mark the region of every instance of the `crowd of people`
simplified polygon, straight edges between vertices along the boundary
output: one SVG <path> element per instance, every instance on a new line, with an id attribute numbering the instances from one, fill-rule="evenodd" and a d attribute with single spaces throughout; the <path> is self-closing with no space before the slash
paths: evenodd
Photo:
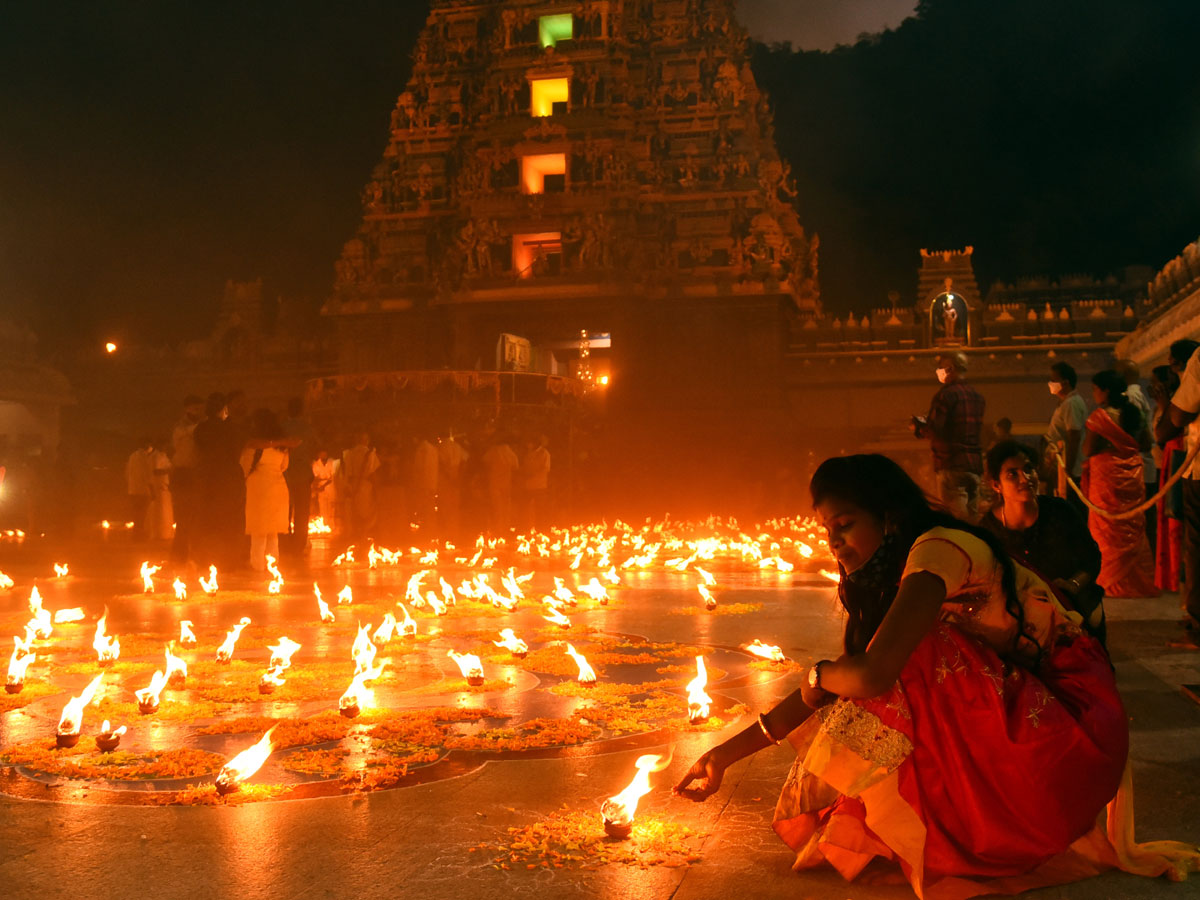
<path id="1" fill-rule="evenodd" d="M 997 535 L 1008 551 L 1046 574 L 1073 599 L 1097 635 L 1103 636 L 1103 597 L 1150 597 L 1185 586 L 1184 644 L 1194 644 L 1200 624 L 1200 490 L 1190 471 L 1161 497 L 1151 502 L 1184 464 L 1195 441 L 1191 424 L 1200 405 L 1200 362 L 1193 364 L 1198 343 L 1186 340 L 1172 344 L 1169 364 L 1153 369 L 1148 393 L 1142 389 L 1138 367 L 1127 359 L 1092 375 L 1091 405 L 1080 390 L 1076 370 L 1064 361 L 1050 365 L 1048 387 L 1056 405 L 1039 441 L 1014 439 L 1011 420 L 998 419 L 989 445 L 983 443 L 985 399 L 967 380 L 968 359 L 962 352 L 947 352 L 937 358 L 937 376 L 942 386 L 934 395 L 928 414 L 913 417 L 913 433 L 930 441 L 938 497 L 948 510 L 965 522 L 977 523 Z"/>
<path id="2" fill-rule="evenodd" d="M 205 567 L 265 569 L 267 556 L 300 556 L 308 551 L 310 519 L 315 513 L 344 544 L 374 538 L 386 544 L 406 545 L 415 530 L 438 537 L 459 538 L 483 532 L 502 533 L 513 527 L 528 528 L 547 525 L 551 464 L 547 436 L 533 433 L 521 441 L 486 422 L 475 435 L 451 434 L 441 437 L 432 429 L 418 430 L 410 440 L 373 442 L 370 431 L 357 431 L 344 449 L 333 452 L 312 427 L 298 398 L 290 400 L 282 417 L 266 407 L 250 412 L 244 392 L 185 397 L 182 416 L 167 439 L 142 438 L 126 462 L 125 477 L 135 540 L 170 541 L 173 562 Z"/>

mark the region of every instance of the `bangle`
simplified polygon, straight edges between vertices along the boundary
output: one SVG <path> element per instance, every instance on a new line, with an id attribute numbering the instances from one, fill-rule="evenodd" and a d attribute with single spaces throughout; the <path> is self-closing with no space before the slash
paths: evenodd
<path id="1" fill-rule="evenodd" d="M 777 745 L 781 742 L 772 736 L 766 722 L 765 713 L 760 713 L 757 719 L 758 724 L 763 734 L 772 745 Z"/>

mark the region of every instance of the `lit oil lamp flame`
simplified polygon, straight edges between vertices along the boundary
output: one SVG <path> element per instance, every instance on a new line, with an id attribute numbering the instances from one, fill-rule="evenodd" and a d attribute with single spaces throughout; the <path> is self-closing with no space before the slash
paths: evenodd
<path id="1" fill-rule="evenodd" d="M 318 584 L 314 581 L 313 586 L 313 591 L 317 604 L 320 618 L 322 622 L 331 624 L 335 623 L 336 619 L 327 602 L 324 600 Z"/>
<path id="2" fill-rule="evenodd" d="M 267 571 L 272 576 L 272 580 L 268 585 L 268 593 L 273 594 L 279 594 L 285 582 L 281 572 L 277 567 L 275 557 L 268 554 L 265 558 Z"/>
<path id="3" fill-rule="evenodd" d="M 355 562 L 354 549 L 354 545 L 350 545 L 345 551 L 334 559 L 331 565 L 334 567 L 339 567 L 346 564 L 351 564 Z"/>
<path id="4" fill-rule="evenodd" d="M 694 571 L 701 576 L 704 582 L 704 585 L 708 587 L 713 587 L 716 583 L 715 577 L 705 569 L 699 566 L 694 566 Z"/>
<path id="5" fill-rule="evenodd" d="M 301 648 L 300 644 L 283 635 L 276 644 L 268 647 L 271 653 L 269 667 L 285 669 L 291 666 L 291 659 L 295 652 Z"/>
<path id="6" fill-rule="evenodd" d="M 606 800 L 601 807 L 605 830 L 610 836 L 623 838 L 628 837 L 631 832 L 640 799 L 651 790 L 650 777 L 652 773 L 665 767 L 662 755 L 643 755 L 636 760 L 635 765 L 637 771 L 631 783 L 620 793 Z"/>
<path id="7" fill-rule="evenodd" d="M 786 660 L 780 647 L 763 643 L 760 639 L 755 639 L 752 643 L 745 646 L 745 649 L 752 654 L 771 661 L 780 662 Z"/>
<path id="8" fill-rule="evenodd" d="M 386 612 L 380 625 L 373 634 L 372 640 L 375 645 L 386 644 L 393 638 L 397 632 L 399 626 L 395 617 L 391 612 Z"/>
<path id="9" fill-rule="evenodd" d="M 425 604 L 422 595 L 422 581 L 430 574 L 428 570 L 420 570 L 412 575 L 409 579 L 407 583 L 404 599 L 412 603 L 419 608 Z"/>
<path id="10" fill-rule="evenodd" d="M 86 614 L 83 608 L 78 608 L 61 609 L 56 611 L 53 615 L 53 620 L 54 624 L 68 624 L 81 621 L 86 618 Z"/>
<path id="11" fill-rule="evenodd" d="M 242 632 L 252 621 L 247 617 L 243 617 L 232 628 L 228 633 L 224 641 L 217 650 L 216 658 L 219 663 L 229 663 L 235 650 L 236 643 Z"/>
<path id="12" fill-rule="evenodd" d="M 374 691 L 365 683 L 377 679 L 383 674 L 383 663 L 379 665 L 356 673 L 351 683 L 339 700 L 339 711 L 348 718 L 354 718 L 363 708 L 372 708 L 374 704 Z"/>
<path id="13" fill-rule="evenodd" d="M 263 694 L 273 693 L 276 688 L 285 684 L 285 679 L 281 677 L 285 669 L 281 666 L 273 666 L 264 672 L 259 681 L 259 692 Z"/>
<path id="14" fill-rule="evenodd" d="M 331 526 L 320 516 L 310 517 L 308 531 L 309 535 L 331 534 L 332 530 Z"/>
<path id="15" fill-rule="evenodd" d="M 433 591 L 430 590 L 425 593 L 425 602 L 436 615 L 441 616 L 447 612 L 447 607 Z"/>
<path id="16" fill-rule="evenodd" d="M 10 693 L 17 693 L 23 687 L 28 667 L 36 658 L 35 654 L 29 650 L 26 644 L 19 637 L 13 636 L 14 648 L 7 671 L 6 690 Z"/>
<path id="17" fill-rule="evenodd" d="M 192 629 L 193 623 L 189 620 L 180 620 L 180 636 L 178 641 L 180 645 L 194 645 L 198 642 Z"/>
<path id="18" fill-rule="evenodd" d="M 607 589 L 597 578 L 593 577 L 587 584 L 579 585 L 578 590 L 585 595 L 594 601 L 604 605 L 608 604 L 609 598 Z"/>
<path id="19" fill-rule="evenodd" d="M 95 742 L 98 748 L 104 752 L 110 752 L 116 749 L 120 742 L 120 738 L 127 732 L 127 727 L 123 725 L 115 729 L 112 728 L 111 724 L 108 720 L 104 720 L 98 733 L 95 738 Z"/>
<path id="20" fill-rule="evenodd" d="M 571 606 L 575 606 L 577 602 L 573 592 L 568 589 L 565 585 L 563 580 L 555 575 L 554 580 L 555 588 L 554 595 L 560 602 L 565 603 Z"/>
<path id="21" fill-rule="evenodd" d="M 493 645 L 507 650 L 515 656 L 522 658 L 528 654 L 529 649 L 527 644 L 521 639 L 516 636 L 513 628 L 505 628 L 500 631 L 501 641 L 493 641 Z"/>
<path id="22" fill-rule="evenodd" d="M 91 703 L 102 682 L 103 674 L 96 676 L 87 686 L 80 695 L 69 700 L 64 707 L 57 729 L 57 734 L 64 736 L 73 736 L 78 737 L 82 727 L 84 708 Z"/>
<path id="23" fill-rule="evenodd" d="M 448 606 L 456 605 L 456 598 L 453 586 L 443 578 L 439 579 L 443 602 Z"/>
<path id="24" fill-rule="evenodd" d="M 377 647 L 371 640 L 371 625 L 369 623 L 358 627 L 356 638 L 352 647 L 352 656 L 355 666 L 355 673 L 357 674 L 372 668 L 377 652 Z"/>
<path id="25" fill-rule="evenodd" d="M 207 594 L 211 595 L 216 593 L 219 589 L 218 580 L 218 573 L 215 565 L 209 565 L 208 577 L 200 576 L 198 580 L 202 590 Z"/>
<path id="26" fill-rule="evenodd" d="M 839 585 L 841 581 L 841 576 L 839 572 L 825 569 L 821 569 L 819 574 L 829 580 Z"/>
<path id="27" fill-rule="evenodd" d="M 436 566 L 438 563 L 438 552 L 435 548 L 426 553 L 418 559 L 419 564 L 426 566 Z"/>
<path id="28" fill-rule="evenodd" d="M 177 576 L 174 580 L 172 586 L 176 600 L 182 601 L 187 599 L 187 588 L 185 583 Z"/>
<path id="29" fill-rule="evenodd" d="M 417 625 L 415 621 L 411 616 L 408 610 L 401 601 L 397 601 L 397 606 L 403 611 L 403 618 L 400 622 L 398 631 L 400 635 L 407 637 L 415 636 L 417 633 Z"/>
<path id="30" fill-rule="evenodd" d="M 566 653 L 571 656 L 577 664 L 579 671 L 577 679 L 580 683 L 588 684 L 595 683 L 597 677 L 594 670 L 585 657 L 580 653 L 569 643 L 566 646 Z"/>
<path id="31" fill-rule="evenodd" d="M 337 604 L 340 605 L 344 604 L 351 605 L 353 604 L 353 593 L 350 586 L 346 585 L 338 592 L 336 600 Z"/>
<path id="32" fill-rule="evenodd" d="M 225 764 L 218 774 L 215 785 L 218 794 L 223 795 L 236 791 L 244 781 L 253 776 L 264 764 L 274 748 L 270 739 L 275 727 L 271 727 L 258 742 L 235 756 Z"/>
<path id="33" fill-rule="evenodd" d="M 698 672 L 697 676 L 687 684 L 689 723 L 698 724 L 709 718 L 712 700 L 705 691 L 707 684 L 707 672 L 703 656 L 697 656 L 696 660 Z"/>
<path id="34" fill-rule="evenodd" d="M 108 636 L 106 631 L 107 607 L 97 623 L 92 646 L 97 654 L 99 664 L 103 666 L 116 661 L 120 655 L 120 646 L 118 638 L 114 636 Z"/>
<path id="35" fill-rule="evenodd" d="M 34 636 L 41 640 L 45 640 L 49 638 L 53 630 L 52 617 L 48 610 L 43 609 L 39 609 L 27 625 L 26 628 L 32 632 Z"/>
<path id="36" fill-rule="evenodd" d="M 56 578 L 63 578 L 68 576 L 69 572 L 69 568 L 68 564 L 61 564 L 55 563 L 53 566 Z"/>
<path id="37" fill-rule="evenodd" d="M 153 593 L 155 589 L 153 579 L 153 575 L 160 571 L 161 566 L 152 566 L 148 561 L 144 561 L 140 568 L 140 575 L 142 579 L 144 593 Z"/>
<path id="38" fill-rule="evenodd" d="M 10 577 L 4 573 L 0 571 L 0 590 L 8 590 L 14 587 L 15 582 Z"/>
<path id="39" fill-rule="evenodd" d="M 173 644 L 169 643 L 164 647 L 165 675 L 166 681 L 172 688 L 179 689 L 185 684 L 188 673 L 186 661 L 175 654 Z"/>
<path id="40" fill-rule="evenodd" d="M 524 599 L 524 594 L 520 584 L 511 567 L 506 574 L 502 578 L 502 584 L 512 598 L 518 601 Z"/>
<path id="41" fill-rule="evenodd" d="M 717 602 L 715 598 L 708 589 L 706 585 L 702 583 L 695 586 L 699 594 L 704 603 L 705 608 L 710 611 L 715 610 L 717 606 Z"/>
<path id="42" fill-rule="evenodd" d="M 557 607 L 547 604 L 545 613 L 542 618 L 564 629 L 569 629 L 571 626 L 571 620 L 560 612 Z"/>
<path id="43" fill-rule="evenodd" d="M 148 687 L 135 692 L 140 713 L 149 714 L 155 712 L 159 707 L 161 699 L 161 694 L 167 683 L 167 676 L 160 670 L 156 670 Z"/>
<path id="44" fill-rule="evenodd" d="M 469 685 L 478 686 L 484 684 L 484 673 L 481 660 L 476 654 L 459 654 L 452 649 L 446 654 L 454 660 Z"/>
<path id="45" fill-rule="evenodd" d="M 610 584 L 615 585 L 620 584 L 620 579 L 617 574 L 615 566 L 611 566 L 604 574 L 603 576 Z"/>

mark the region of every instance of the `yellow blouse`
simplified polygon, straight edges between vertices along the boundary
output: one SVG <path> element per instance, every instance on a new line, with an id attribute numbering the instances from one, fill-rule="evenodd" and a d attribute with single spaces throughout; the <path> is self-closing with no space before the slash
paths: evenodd
<path id="1" fill-rule="evenodd" d="M 982 641 L 1004 656 L 1015 656 L 1026 663 L 1034 659 L 1034 649 L 1025 641 L 1016 649 L 1017 622 L 1007 609 L 1001 582 L 1001 569 L 989 546 L 977 537 L 957 529 L 934 527 L 915 540 L 908 556 L 903 577 L 919 572 L 929 572 L 945 583 L 946 596 L 940 619 L 953 624 Z M 1049 650 L 1057 640 L 1079 634 L 1082 620 L 1078 613 L 1066 610 L 1059 602 L 1048 585 L 1031 570 L 1015 563 L 1017 594 L 1024 611 L 1026 634 L 1036 640 L 1043 650 Z"/>

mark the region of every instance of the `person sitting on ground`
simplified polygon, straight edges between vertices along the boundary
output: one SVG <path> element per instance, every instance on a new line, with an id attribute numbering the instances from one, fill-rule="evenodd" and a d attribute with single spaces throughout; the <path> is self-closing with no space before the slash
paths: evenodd
<path id="1" fill-rule="evenodd" d="M 1186 844 L 1133 846 L 1128 721 L 1107 653 L 1039 576 L 1011 560 L 995 536 L 935 508 L 900 465 L 881 455 L 861 455 L 825 460 L 811 482 L 812 500 L 840 569 L 839 599 L 846 613 L 843 656 L 818 662 L 805 673 L 802 687 L 742 731 L 701 756 L 675 787 L 676 794 L 700 801 L 718 791 L 728 766 L 787 737 L 799 752 L 775 810 L 774 829 L 797 854 L 795 869 L 829 863 L 853 880 L 875 857 L 898 862 L 917 895 L 967 897 L 1000 891 L 1010 893 L 1084 878 L 1116 866 L 1147 875 L 1200 871 L 1200 852 Z M 1097 822 L 1100 812 L 1116 797 L 1107 834 Z"/>
<path id="2" fill-rule="evenodd" d="M 997 501 L 980 523 L 999 539 L 1003 547 L 1015 560 L 1032 569 L 1063 592 L 1071 607 L 1083 617 L 1085 627 L 1104 645 L 1106 641 L 1106 627 L 1103 603 L 1104 591 L 1095 583 L 1101 568 L 1101 553 L 1085 522 L 1066 499 L 1038 494 L 1038 478 L 1034 451 L 1014 439 L 996 445 L 987 453 L 986 468 L 989 483 Z"/>

